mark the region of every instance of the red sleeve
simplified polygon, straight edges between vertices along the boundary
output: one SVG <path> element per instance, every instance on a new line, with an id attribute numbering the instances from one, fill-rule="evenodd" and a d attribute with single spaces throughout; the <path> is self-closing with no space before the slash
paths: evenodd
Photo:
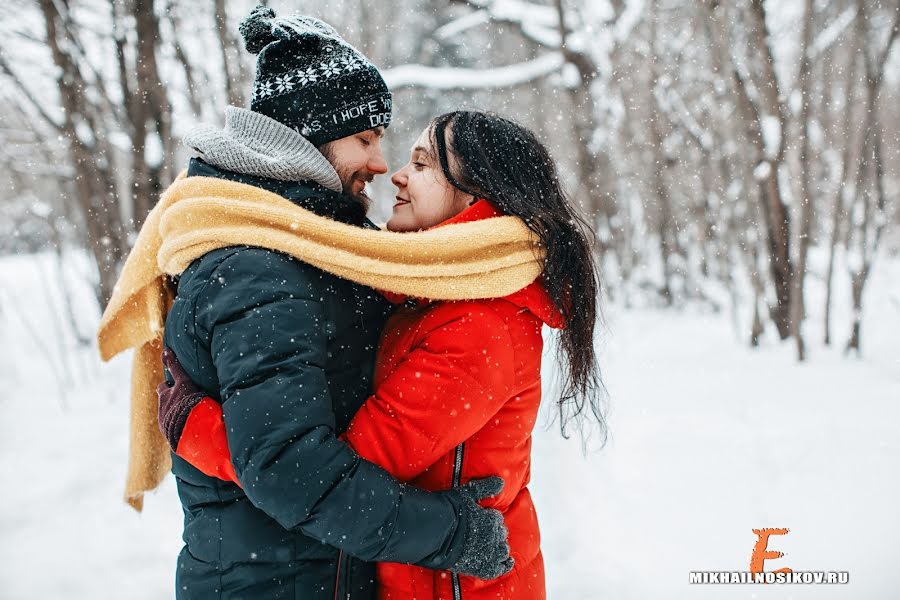
<path id="1" fill-rule="evenodd" d="M 475 305 L 470 312 L 444 323 L 425 334 L 410 353 L 367 400 L 354 417 L 346 434 L 347 440 L 361 457 L 381 466 L 402 482 L 411 480 L 456 446 L 480 430 L 510 397 L 515 377 L 514 355 L 510 335 L 502 318 L 489 308 Z"/>
<path id="2" fill-rule="evenodd" d="M 176 450 L 176 455 L 185 460 L 206 475 L 233 482 L 240 486 L 231 461 L 231 455 L 228 447 L 221 404 L 208 397 L 200 401 L 191 411 L 188 417 Z"/>
<path id="3" fill-rule="evenodd" d="M 220 404 L 211 398 L 205 397 L 190 412 L 177 447 L 176 454 L 206 475 L 234 483 L 242 487 L 236 476 L 227 442 L 222 408 Z M 339 437 L 346 442 L 345 434 Z"/>

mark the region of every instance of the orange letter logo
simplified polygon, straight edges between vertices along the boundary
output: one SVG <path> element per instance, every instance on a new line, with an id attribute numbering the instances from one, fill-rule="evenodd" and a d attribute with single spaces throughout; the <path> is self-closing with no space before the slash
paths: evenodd
<path id="1" fill-rule="evenodd" d="M 764 561 L 768 559 L 774 559 L 783 557 L 784 553 L 777 551 L 770 551 L 767 549 L 768 539 L 770 535 L 786 535 L 790 530 L 786 528 L 767 528 L 763 529 L 754 529 L 751 531 L 759 537 L 754 547 L 750 563 L 750 571 L 755 574 L 763 572 Z M 777 573 L 789 573 L 793 571 L 790 568 L 784 567 L 774 571 Z"/>

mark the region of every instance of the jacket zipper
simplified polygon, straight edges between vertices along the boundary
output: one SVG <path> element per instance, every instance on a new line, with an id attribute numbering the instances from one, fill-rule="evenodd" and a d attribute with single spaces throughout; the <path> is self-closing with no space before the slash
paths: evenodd
<path id="1" fill-rule="evenodd" d="M 335 584 L 334 600 L 340 600 L 341 584 L 341 574 L 343 558 L 343 551 L 340 549 L 338 557 Z M 345 595 L 343 600 L 350 600 L 350 590 L 349 585 L 347 585 Z"/>
<path id="2" fill-rule="evenodd" d="M 460 443 L 455 450 L 452 481 L 452 488 L 460 487 L 461 481 L 462 467 L 464 451 L 464 443 Z M 460 578 L 458 573 L 451 573 L 451 578 L 453 597 L 454 600 L 462 600 Z"/>
<path id="3" fill-rule="evenodd" d="M 345 594 L 344 600 L 351 600 L 352 587 L 351 585 L 352 575 L 351 562 L 355 557 L 347 555 L 344 567 Z"/>

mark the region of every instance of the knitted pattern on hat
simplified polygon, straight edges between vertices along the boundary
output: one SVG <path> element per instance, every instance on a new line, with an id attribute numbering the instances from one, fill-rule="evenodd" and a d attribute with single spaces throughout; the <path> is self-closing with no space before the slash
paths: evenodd
<path id="1" fill-rule="evenodd" d="M 250 109 L 277 120 L 300 133 L 316 146 L 372 128 L 389 125 L 392 117 L 392 96 L 378 70 L 357 50 L 348 43 L 329 25 L 315 18 L 304 16 L 277 17 L 271 8 L 257 6 L 239 27 L 247 50 L 258 55 L 256 73 Z"/>

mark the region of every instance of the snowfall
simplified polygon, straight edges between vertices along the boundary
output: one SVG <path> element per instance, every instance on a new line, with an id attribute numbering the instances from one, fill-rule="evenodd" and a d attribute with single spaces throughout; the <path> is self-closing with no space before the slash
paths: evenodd
<path id="1" fill-rule="evenodd" d="M 589 440 L 586 450 L 577 437 L 564 441 L 546 413 L 535 433 L 532 490 L 540 517 L 549 599 L 575 599 L 796 598 L 876 600 L 900 596 L 900 275 L 900 257 L 880 255 L 865 296 L 862 357 L 844 357 L 841 350 L 851 324 L 846 267 L 836 269 L 834 346 L 822 346 L 823 260 L 814 260 L 808 280 L 810 358 L 798 365 L 792 344 L 778 342 L 768 330 L 758 350 L 747 347 L 747 314 L 690 305 L 681 309 L 629 308 L 608 302 L 598 342 L 609 399 L 610 442 L 600 450 Z M 172 597 L 175 557 L 181 546 L 181 511 L 172 477 L 146 499 L 144 512 L 137 514 L 122 502 L 128 424 L 129 356 L 101 365 L 92 343 L 78 345 L 65 323 L 75 314 L 83 337 L 91 339 L 98 317 L 84 281 L 90 271 L 76 258 L 50 255 L 0 257 L 0 597 L 4 599 L 106 598 L 155 599 Z M 849 571 L 847 585 L 705 585 L 688 583 L 690 571 L 747 571 L 756 538 L 753 528 L 789 528 L 789 534 L 771 537 L 768 547 L 785 555 L 765 562 L 765 570 Z"/>

